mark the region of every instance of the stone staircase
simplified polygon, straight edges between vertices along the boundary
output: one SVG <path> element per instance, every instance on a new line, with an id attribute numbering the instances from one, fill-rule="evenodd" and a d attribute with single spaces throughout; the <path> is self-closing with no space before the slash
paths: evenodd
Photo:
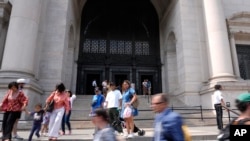
<path id="1" fill-rule="evenodd" d="M 203 110 L 202 114 L 204 119 L 202 121 L 201 117 L 201 113 L 199 107 L 186 107 L 181 101 L 175 102 L 177 101 L 172 101 L 177 105 L 178 102 L 178 106 L 175 106 L 174 107 L 174 111 L 179 113 L 181 114 L 183 118 L 185 123 L 189 126 L 212 126 L 216 125 L 216 120 L 215 116 L 211 110 Z M 89 116 L 90 110 L 90 106 L 92 99 L 93 95 L 77 95 L 77 97 L 75 101 L 74 100 L 73 108 L 71 116 L 71 120 L 72 128 L 77 129 L 84 129 L 94 128 L 94 126 L 91 121 L 91 119 Z M 140 95 L 138 95 L 139 101 L 140 101 L 139 110 L 139 114 L 135 119 L 135 124 L 140 128 L 149 128 L 153 127 L 154 118 L 154 114 L 151 109 L 150 106 L 150 102 L 148 98 Z M 30 120 L 21 120 L 19 123 L 19 128 L 22 129 L 30 129 L 32 125 L 32 121 Z M 229 122 L 228 118 L 224 118 L 224 124 L 226 124 Z M 227 117 L 227 113 L 225 111 L 224 113 L 224 117 Z M 0 119 L 2 119 L 2 114 L 0 114 Z M 178 107 L 182 107 L 183 108 L 178 108 Z M 172 105 L 173 103 L 169 104 Z"/>

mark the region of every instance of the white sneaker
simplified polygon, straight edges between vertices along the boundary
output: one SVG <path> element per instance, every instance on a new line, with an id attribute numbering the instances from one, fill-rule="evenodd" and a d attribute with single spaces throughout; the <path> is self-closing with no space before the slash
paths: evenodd
<path id="1" fill-rule="evenodd" d="M 127 138 L 134 138 L 134 134 L 132 133 L 128 135 Z"/>
<path id="2" fill-rule="evenodd" d="M 128 136 L 129 135 L 125 133 L 124 132 L 123 137 L 127 138 Z"/>
<path id="3" fill-rule="evenodd" d="M 13 138 L 16 139 L 23 140 L 23 138 L 18 135 L 14 135 Z"/>

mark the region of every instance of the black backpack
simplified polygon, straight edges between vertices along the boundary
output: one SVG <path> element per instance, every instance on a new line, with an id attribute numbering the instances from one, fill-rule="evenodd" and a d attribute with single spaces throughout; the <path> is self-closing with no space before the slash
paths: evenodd
<path id="1" fill-rule="evenodd" d="M 227 124 L 225 128 L 223 128 L 217 137 L 217 140 L 220 141 L 229 141 L 230 139 L 230 125 L 244 125 L 244 123 L 250 121 L 250 118 L 243 119 L 238 121 L 235 120 L 238 118 L 233 119 L 229 124 Z"/>

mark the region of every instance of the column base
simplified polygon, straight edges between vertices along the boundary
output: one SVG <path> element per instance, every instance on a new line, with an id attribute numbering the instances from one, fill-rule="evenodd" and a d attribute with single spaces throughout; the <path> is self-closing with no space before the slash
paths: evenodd
<path id="1" fill-rule="evenodd" d="M 209 81 L 213 83 L 216 82 L 233 81 L 231 82 L 233 82 L 237 81 L 236 76 L 226 73 L 220 73 L 222 74 L 215 75 L 210 78 Z"/>

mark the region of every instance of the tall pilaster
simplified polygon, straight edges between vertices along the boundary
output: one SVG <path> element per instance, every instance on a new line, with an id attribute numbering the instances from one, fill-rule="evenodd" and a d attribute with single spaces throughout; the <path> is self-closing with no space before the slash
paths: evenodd
<path id="1" fill-rule="evenodd" d="M 0 1 L 0 66 L 1 66 L 3 55 L 4 48 L 5 44 L 6 37 L 7 35 L 7 31 L 9 23 L 10 15 L 11 11 L 11 7 L 10 3 L 9 3 L 6 1 Z"/>
<path id="2" fill-rule="evenodd" d="M 36 51 L 38 31 L 40 18 L 41 8 L 41 0 L 26 0 L 24 1 L 18 0 L 13 1 L 12 13 L 11 14 L 10 21 L 5 47 L 2 64 L 1 67 L 0 76 L 4 76 L 9 75 L 7 76 L 28 77 L 34 77 L 34 69 L 35 51 Z"/>
<path id="3" fill-rule="evenodd" d="M 211 81 L 235 81 L 235 77 L 233 72 L 233 68 L 230 48 L 228 34 L 226 26 L 226 23 L 221 0 L 203 0 L 204 8 L 205 20 L 207 32 L 208 42 L 208 50 L 210 62 L 210 77 Z"/>

